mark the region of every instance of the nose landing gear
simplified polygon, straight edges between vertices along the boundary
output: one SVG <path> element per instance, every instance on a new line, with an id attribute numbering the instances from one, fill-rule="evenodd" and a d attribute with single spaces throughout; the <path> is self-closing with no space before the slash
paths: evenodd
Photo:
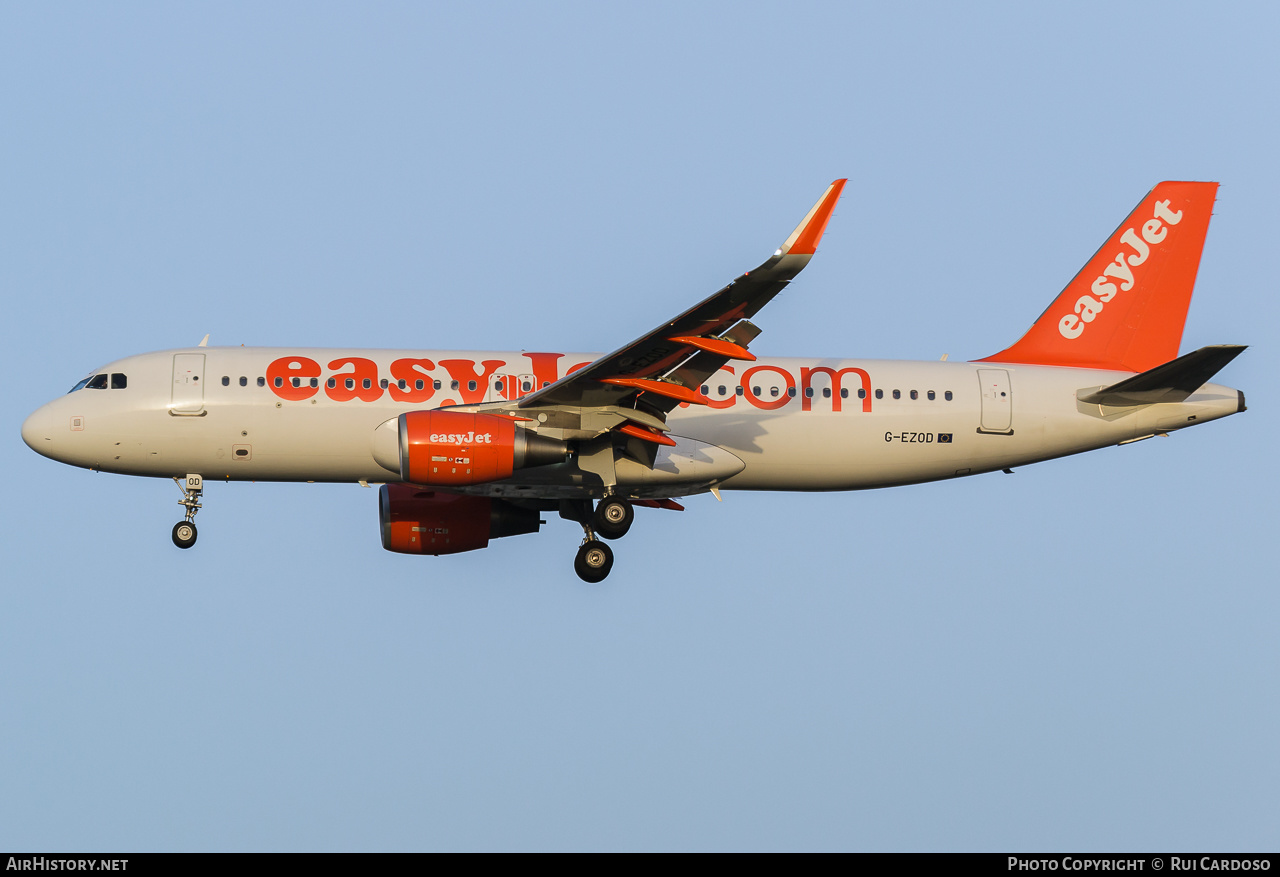
<path id="1" fill-rule="evenodd" d="M 185 519 L 175 524 L 172 530 L 172 541 L 178 548 L 185 549 L 192 547 L 196 541 L 198 533 L 194 521 L 195 515 L 202 506 L 199 501 L 203 491 L 202 475 L 194 474 L 187 474 L 185 482 L 175 476 L 173 480 L 183 494 L 183 499 L 178 502 L 187 509 Z"/>

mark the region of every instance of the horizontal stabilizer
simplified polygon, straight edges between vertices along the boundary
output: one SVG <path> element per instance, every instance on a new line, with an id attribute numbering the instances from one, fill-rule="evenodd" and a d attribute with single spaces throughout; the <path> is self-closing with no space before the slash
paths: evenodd
<path id="1" fill-rule="evenodd" d="M 1183 401 L 1207 382 L 1247 347 L 1239 345 L 1216 345 L 1201 348 L 1164 364 L 1078 398 L 1083 403 L 1122 407 L 1160 403 L 1177 403 Z"/>

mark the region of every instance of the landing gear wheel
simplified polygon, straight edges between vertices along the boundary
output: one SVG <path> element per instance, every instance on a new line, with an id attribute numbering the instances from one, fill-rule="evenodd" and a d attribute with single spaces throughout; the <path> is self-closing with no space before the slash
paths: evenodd
<path id="1" fill-rule="evenodd" d="M 608 576 L 613 564 L 613 553 L 607 544 L 594 539 L 584 542 L 578 551 L 574 564 L 575 571 L 582 580 L 589 583 L 597 583 L 602 581 Z"/>
<path id="2" fill-rule="evenodd" d="M 594 517 L 594 529 L 600 536 L 611 540 L 620 538 L 627 533 L 634 519 L 634 508 L 627 500 L 616 497 L 607 497 L 598 504 Z"/>
<path id="3" fill-rule="evenodd" d="M 195 543 L 197 539 L 197 529 L 194 523 L 189 521 L 181 521 L 174 525 L 172 532 L 172 539 L 174 544 L 181 549 L 186 549 L 192 547 Z"/>

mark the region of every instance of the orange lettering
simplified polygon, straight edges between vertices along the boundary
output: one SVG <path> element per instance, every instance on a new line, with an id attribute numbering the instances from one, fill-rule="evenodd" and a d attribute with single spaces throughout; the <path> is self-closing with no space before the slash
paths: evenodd
<path id="1" fill-rule="evenodd" d="M 871 388 L 869 374 L 860 368 L 849 367 L 836 371 L 827 367 L 817 367 L 813 368 L 801 367 L 802 396 L 802 411 L 811 410 L 812 400 L 804 391 L 811 387 L 811 375 L 818 373 L 824 373 L 830 378 L 832 394 L 832 408 L 835 413 L 841 411 L 841 379 L 843 375 L 850 373 L 857 374 L 861 379 L 863 395 L 862 402 L 862 412 L 871 412 Z"/>
<path id="2" fill-rule="evenodd" d="M 335 401 L 348 401 L 356 397 L 367 402 L 375 401 L 381 397 L 383 392 L 378 383 L 378 371 L 376 363 L 368 359 L 352 357 L 332 361 L 327 366 L 332 371 L 349 365 L 354 369 L 350 372 L 332 374 L 326 385 L 326 395 Z M 347 381 L 352 381 L 349 388 Z M 364 387 L 367 380 L 368 388 Z"/>
<path id="3" fill-rule="evenodd" d="M 465 404 L 481 403 L 485 397 L 489 380 L 496 370 L 506 365 L 503 361 L 493 360 L 482 361 L 483 372 L 476 372 L 474 360 L 440 360 L 440 366 L 444 367 L 458 384 L 458 390 Z"/>
<path id="4" fill-rule="evenodd" d="M 309 385 L 309 379 L 320 377 L 321 371 L 319 364 L 313 360 L 305 357 L 283 357 L 273 361 L 267 368 L 266 373 L 268 384 L 274 393 L 280 398 L 291 401 L 300 401 L 312 397 L 318 392 L 318 388 Z"/>
<path id="5" fill-rule="evenodd" d="M 427 372 L 435 367 L 433 360 L 405 358 L 392 362 L 390 372 L 394 382 L 389 385 L 388 392 L 392 400 L 406 402 L 421 402 L 431 398 L 434 393 L 433 380 Z M 400 379 L 406 381 L 406 389 L 401 390 L 397 383 Z M 418 389 L 416 383 L 422 380 L 422 389 Z"/>
<path id="6" fill-rule="evenodd" d="M 786 370 L 776 366 L 766 365 L 751 367 L 742 375 L 741 384 L 744 389 L 744 395 L 748 402 L 760 409 L 769 410 L 777 409 L 787 404 L 790 400 L 790 395 L 784 391 L 778 398 L 769 400 L 762 397 L 757 397 L 752 391 L 750 384 L 752 376 L 762 371 L 773 371 L 784 379 L 787 389 L 795 390 L 795 382 L 793 376 Z"/>
<path id="7" fill-rule="evenodd" d="M 731 392 L 729 396 L 719 401 L 715 401 L 709 396 L 703 394 L 707 407 L 714 409 L 722 409 L 730 407 L 735 404 L 737 398 L 736 394 Z M 731 374 L 736 374 L 734 366 L 726 365 L 720 370 L 729 372 Z M 714 379 L 721 373 L 718 372 L 709 379 L 709 382 Z M 710 389 L 711 384 L 707 383 Z"/>

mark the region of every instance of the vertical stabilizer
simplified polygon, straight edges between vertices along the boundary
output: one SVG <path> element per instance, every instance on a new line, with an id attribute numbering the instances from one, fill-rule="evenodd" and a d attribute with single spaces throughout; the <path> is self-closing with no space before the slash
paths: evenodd
<path id="1" fill-rule="evenodd" d="M 1005 350 L 979 361 L 1037 364 L 1143 372 L 1176 358 L 1218 186 L 1212 182 L 1160 182 L 1140 203 L 1020 340 Z"/>

